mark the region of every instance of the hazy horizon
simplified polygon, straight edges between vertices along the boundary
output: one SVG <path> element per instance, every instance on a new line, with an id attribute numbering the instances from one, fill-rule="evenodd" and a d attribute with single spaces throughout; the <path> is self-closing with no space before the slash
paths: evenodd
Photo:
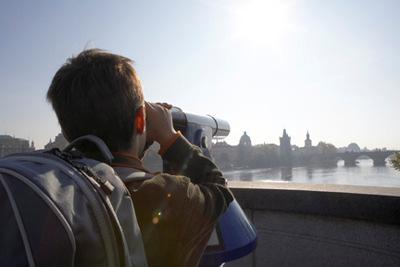
<path id="1" fill-rule="evenodd" d="M 400 99 L 400 32 L 399 1 L 343 1 L 325 2 L 313 0 L 260 0 L 238 1 L 219 0 L 127 1 L 116 2 L 90 0 L 61 2 L 49 1 L 16 1 L 0 3 L 0 30 L 2 37 L 0 49 L 0 133 L 32 140 L 39 149 L 60 132 L 56 117 L 44 97 L 55 71 L 69 58 L 86 48 L 97 47 L 132 58 L 143 84 L 145 97 L 148 101 L 171 103 L 190 113 L 209 114 L 229 121 L 232 134 L 225 140 L 231 144 L 237 144 L 243 131 L 247 131 L 254 144 L 278 143 L 284 127 L 292 138 L 292 143 L 302 147 L 308 130 L 315 146 L 321 140 L 342 148 L 355 141 L 360 147 L 400 149 L 399 103 Z"/>

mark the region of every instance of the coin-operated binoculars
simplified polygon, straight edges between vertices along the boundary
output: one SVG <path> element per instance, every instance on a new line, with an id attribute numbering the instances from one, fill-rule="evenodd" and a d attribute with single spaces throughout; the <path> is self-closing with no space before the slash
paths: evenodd
<path id="1" fill-rule="evenodd" d="M 247 218 L 245 214 L 235 199 L 229 206 L 225 213 L 221 216 L 212 234 L 202 258 L 200 265 L 202 267 L 212 267 L 221 266 L 226 262 L 240 258 L 250 253 L 256 248 L 257 242 L 257 237 L 255 228 Z M 175 129 L 180 131 L 186 137 L 188 141 L 202 149 L 204 155 L 210 157 L 210 151 L 212 144 L 212 139 L 222 139 L 228 135 L 230 131 L 229 123 L 225 121 L 208 115 L 204 116 L 186 113 L 176 107 L 172 109 L 173 124 Z M 169 171 L 168 163 L 164 162 L 164 171 Z"/>

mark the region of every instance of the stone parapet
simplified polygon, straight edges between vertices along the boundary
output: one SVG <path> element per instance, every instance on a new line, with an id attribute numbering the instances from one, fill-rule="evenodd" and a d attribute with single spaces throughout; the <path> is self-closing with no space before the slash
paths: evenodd
<path id="1" fill-rule="evenodd" d="M 255 253 L 234 262 L 227 263 L 225 267 L 242 266 L 389 266 L 400 266 L 400 188 L 312 184 L 249 182 L 230 182 L 230 187 L 241 205 L 258 230 L 258 246 Z"/>

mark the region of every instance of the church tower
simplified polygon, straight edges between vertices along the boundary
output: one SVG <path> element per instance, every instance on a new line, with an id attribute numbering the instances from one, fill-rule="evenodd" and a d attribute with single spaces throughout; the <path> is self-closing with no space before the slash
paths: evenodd
<path id="1" fill-rule="evenodd" d="M 31 142 L 30 151 L 34 151 L 35 149 L 35 145 L 33 139 Z"/>
<path id="2" fill-rule="evenodd" d="M 312 140 L 310 138 L 309 132 L 307 131 L 305 143 L 304 147 L 307 148 L 311 148 L 312 146 Z"/>
<path id="3" fill-rule="evenodd" d="M 280 137 L 280 155 L 281 165 L 284 166 L 291 166 L 292 162 L 292 156 L 291 139 L 288 135 L 286 131 L 286 129 L 283 130 L 283 135 L 284 136 Z"/>
<path id="4" fill-rule="evenodd" d="M 252 143 L 250 138 L 245 131 L 243 135 L 241 136 L 238 147 L 238 165 L 241 167 L 249 167 L 249 164 L 251 160 L 252 148 Z"/>
<path id="5" fill-rule="evenodd" d="M 241 137 L 239 142 L 239 146 L 247 147 L 251 147 L 252 145 L 250 137 L 248 136 L 246 131 L 244 131 L 244 133 Z"/>

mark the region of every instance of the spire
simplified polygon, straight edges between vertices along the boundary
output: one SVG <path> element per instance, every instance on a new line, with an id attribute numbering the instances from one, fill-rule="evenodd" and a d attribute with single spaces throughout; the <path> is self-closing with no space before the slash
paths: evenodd
<path id="1" fill-rule="evenodd" d="M 309 131 L 307 130 L 306 138 L 304 146 L 306 148 L 311 148 L 312 146 L 312 140 L 311 142 Z"/>
<path id="2" fill-rule="evenodd" d="M 290 137 L 288 135 L 286 129 L 284 129 L 283 132 L 283 136 L 281 137 L 288 138 Z"/>

